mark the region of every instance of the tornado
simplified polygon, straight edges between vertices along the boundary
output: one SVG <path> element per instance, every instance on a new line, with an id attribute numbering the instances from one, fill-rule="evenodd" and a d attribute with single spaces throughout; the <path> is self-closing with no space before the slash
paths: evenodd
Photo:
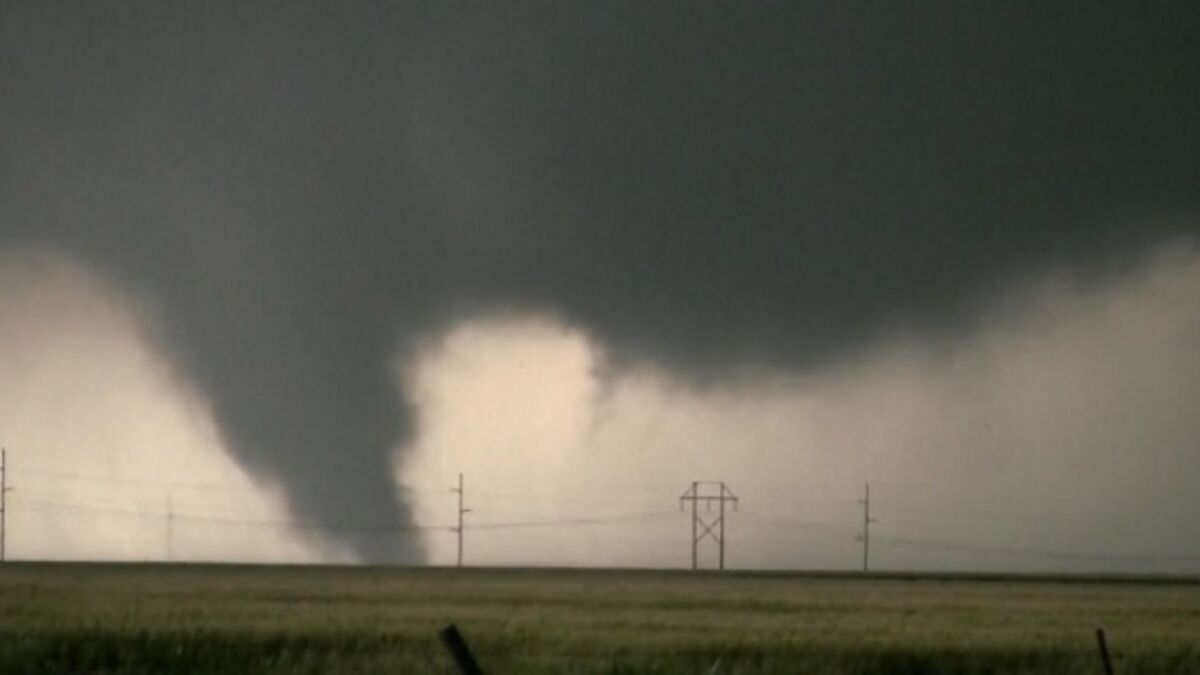
<path id="1" fill-rule="evenodd" d="M 284 488 L 294 518 L 371 563 L 420 563 L 420 538 L 392 466 L 420 431 L 400 373 L 427 340 L 477 313 L 516 310 L 546 312 L 584 332 L 602 348 L 612 369 L 649 362 L 694 383 L 719 383 L 753 368 L 805 371 L 845 360 L 889 336 L 954 337 L 1002 290 L 1055 269 L 1069 269 L 1083 284 L 1124 274 L 1153 246 L 1200 233 L 1199 25 L 1184 2 L 1145 9 L 962 5 L 643 3 L 290 3 L 285 6 L 134 2 L 113 4 L 7 3 L 0 15 L 0 248 L 53 250 L 90 266 L 146 302 L 159 348 L 209 404 L 228 449 L 258 479 Z"/>

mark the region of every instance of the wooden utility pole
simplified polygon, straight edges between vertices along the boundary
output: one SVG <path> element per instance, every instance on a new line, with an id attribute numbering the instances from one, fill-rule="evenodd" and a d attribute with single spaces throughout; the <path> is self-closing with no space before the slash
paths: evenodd
<path id="1" fill-rule="evenodd" d="M 13 489 L 7 486 L 6 477 L 6 449 L 0 447 L 0 562 L 6 561 L 6 548 L 7 512 L 6 495 Z"/>
<path id="2" fill-rule="evenodd" d="M 463 561 L 464 516 L 472 510 L 464 508 L 464 475 L 460 472 L 458 476 L 458 483 L 457 488 L 451 488 L 451 491 L 458 493 L 457 520 L 457 527 L 451 528 L 457 535 L 457 558 L 456 567 L 462 567 Z"/>
<path id="3" fill-rule="evenodd" d="M 865 493 L 863 499 L 857 500 L 864 506 L 863 521 L 863 528 L 862 533 L 857 539 L 863 543 L 863 574 L 869 573 L 869 537 L 870 525 L 877 521 L 870 516 L 870 486 L 868 482 L 865 486 Z"/>
<path id="4" fill-rule="evenodd" d="M 168 490 L 166 507 L 166 529 L 165 533 L 166 553 L 167 560 L 170 561 L 174 559 L 173 538 L 174 515 L 173 502 L 173 494 Z"/>

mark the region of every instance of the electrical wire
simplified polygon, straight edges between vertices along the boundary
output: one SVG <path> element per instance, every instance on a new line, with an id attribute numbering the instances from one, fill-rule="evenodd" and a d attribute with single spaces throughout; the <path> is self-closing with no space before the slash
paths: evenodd
<path id="1" fill-rule="evenodd" d="M 454 527 L 448 524 L 411 523 L 383 523 L 379 524 L 310 522 L 285 519 L 256 519 L 170 510 L 132 507 L 124 504 L 101 504 L 62 500 L 57 497 L 21 492 L 9 504 L 9 510 L 28 508 L 43 511 L 74 513 L 91 513 L 159 520 L 165 519 L 221 526 L 258 528 L 288 531 L 347 532 L 383 534 L 424 531 L 428 532 L 453 531 Z M 872 534 L 872 543 L 889 548 L 955 552 L 973 554 L 1031 557 L 1055 560 L 1171 564 L 1192 564 L 1200 562 L 1200 555 L 1151 555 L 1120 552 L 1011 547 L 960 542 L 944 539 L 898 536 L 880 532 Z M 607 515 L 587 515 L 557 518 L 464 523 L 463 529 L 469 531 L 506 530 L 588 526 L 640 522 L 681 515 L 675 508 Z M 726 514 L 746 516 L 764 525 L 822 534 L 830 538 L 853 541 L 858 533 L 854 528 L 813 521 L 786 514 L 744 508 Z M 23 473 L 62 477 L 84 477 L 64 472 L 25 469 Z M 145 481 L 92 477 L 107 482 L 126 484 L 150 484 Z M 895 514 L 914 513 L 903 509 L 896 509 Z"/>
<path id="2" fill-rule="evenodd" d="M 256 527 L 286 530 L 310 530 L 348 532 L 371 532 L 388 533 L 410 531 L 429 531 L 452 530 L 453 526 L 436 524 L 374 525 L 304 522 L 285 520 L 264 520 L 237 518 L 180 512 L 67 502 L 27 495 L 21 501 L 21 505 L 48 510 L 71 512 L 93 512 L 153 519 L 167 519 L 236 526 Z M 538 520 L 520 520 L 463 524 L 465 530 L 494 530 L 570 526 L 596 525 L 636 521 L 676 515 L 674 510 Z"/>
<path id="3" fill-rule="evenodd" d="M 1179 563 L 1200 562 L 1200 556 L 1154 556 L 1139 554 L 1104 552 L 1091 552 L 1030 548 L 1016 548 L 959 543 L 933 539 L 902 537 L 876 534 L 872 536 L 872 543 L 898 548 L 952 551 L 992 555 L 1011 555 L 1070 560 L 1085 560 L 1123 562 L 1142 562 Z"/>

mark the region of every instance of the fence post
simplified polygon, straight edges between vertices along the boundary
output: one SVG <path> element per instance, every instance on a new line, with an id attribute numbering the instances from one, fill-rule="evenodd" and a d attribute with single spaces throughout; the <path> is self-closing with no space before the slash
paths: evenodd
<path id="1" fill-rule="evenodd" d="M 1097 628 L 1096 633 L 1097 640 L 1105 675 L 1113 675 L 1113 671 L 1107 646 L 1105 633 L 1103 628 Z"/>
<path id="2" fill-rule="evenodd" d="M 439 632 L 439 638 L 449 652 L 458 670 L 461 675 L 482 675 L 482 671 L 475 660 L 461 634 L 453 623 Z"/>

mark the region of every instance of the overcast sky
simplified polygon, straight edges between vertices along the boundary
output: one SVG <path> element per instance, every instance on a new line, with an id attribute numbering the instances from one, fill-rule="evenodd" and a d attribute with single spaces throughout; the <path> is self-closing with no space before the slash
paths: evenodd
<path id="1" fill-rule="evenodd" d="M 1186 3 L 1124 8 L 948 3 L 400 3 L 130 4 L 5 3 L 0 16 L 0 437 L 24 486 L 13 498 L 14 553 L 33 557 L 214 558 L 447 563 L 453 555 L 451 482 L 468 472 L 476 524 L 522 524 L 472 531 L 475 560 L 490 563 L 686 565 L 688 524 L 674 501 L 691 480 L 727 479 L 742 499 L 730 562 L 741 567 L 853 567 L 862 485 L 872 483 L 879 564 L 896 568 L 1200 571 L 1196 524 L 1200 390 L 1200 26 Z"/>

